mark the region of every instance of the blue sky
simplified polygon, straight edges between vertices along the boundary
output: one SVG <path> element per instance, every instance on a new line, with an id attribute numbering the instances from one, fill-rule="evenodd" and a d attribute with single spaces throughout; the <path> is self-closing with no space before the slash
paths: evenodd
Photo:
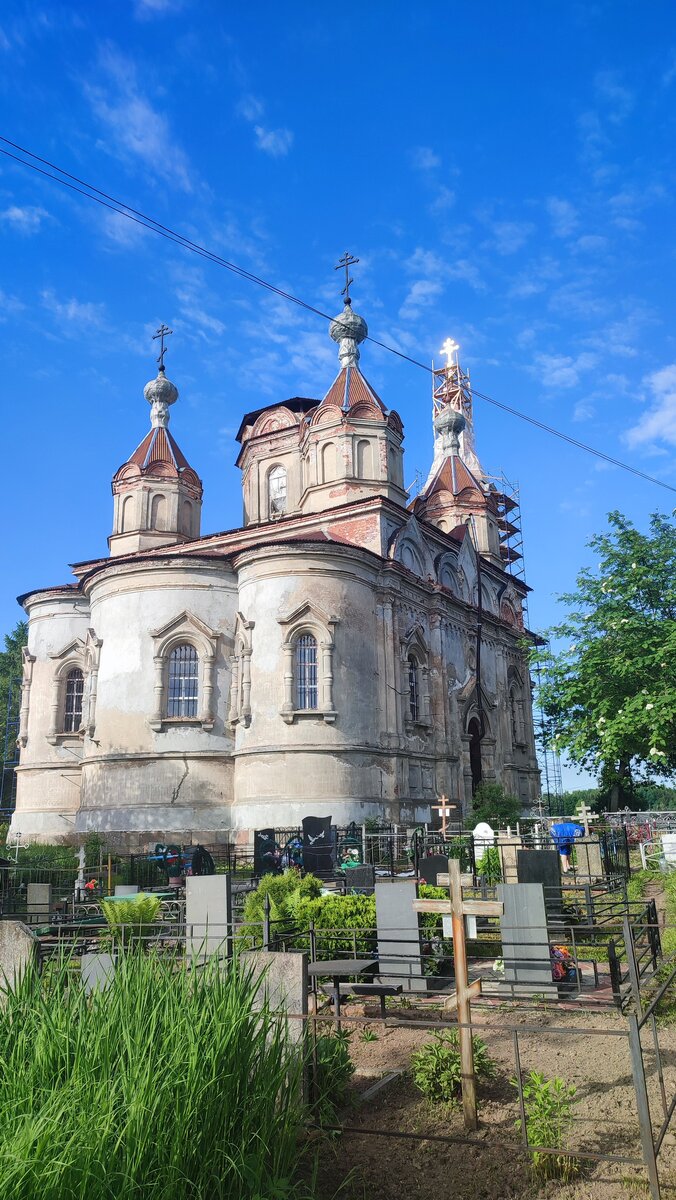
<path id="1" fill-rule="evenodd" d="M 359 257 L 352 297 L 374 336 L 427 363 L 451 334 L 477 388 L 676 485 L 676 331 L 674 319 L 674 185 L 676 170 L 676 11 L 671 3 L 472 3 L 321 5 L 315 3 L 231 5 L 208 0 L 117 0 L 114 4 L 5 2 L 0 11 L 0 133 L 329 312 L 339 311 L 340 280 L 333 267 L 346 247 Z M 241 502 L 233 436 L 243 412 L 291 395 L 323 395 L 337 370 L 336 351 L 323 322 L 0 157 L 0 327 L 5 531 L 0 612 L 0 631 L 20 618 L 16 593 L 69 579 L 68 563 L 104 553 L 112 515 L 110 478 L 149 428 L 142 388 L 155 371 L 151 334 L 162 320 L 174 329 L 166 369 L 181 391 L 170 428 L 205 483 L 204 532 L 239 525 Z M 570 588 L 588 554 L 584 543 L 615 507 L 644 527 L 651 510 L 672 511 L 675 495 L 609 467 L 476 400 L 477 447 L 485 467 L 520 482 L 532 626 L 557 619 L 556 595 Z M 430 383 L 425 373 L 368 344 L 362 351 L 363 372 L 406 425 L 406 482 L 431 462 Z"/>

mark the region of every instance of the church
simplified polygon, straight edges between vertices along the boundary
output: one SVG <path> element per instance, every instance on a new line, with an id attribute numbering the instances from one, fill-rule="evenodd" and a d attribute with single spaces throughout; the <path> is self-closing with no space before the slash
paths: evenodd
<path id="1" fill-rule="evenodd" d="M 163 326 L 158 374 L 143 390 L 150 407 L 150 430 L 112 478 L 113 518 L 108 557 L 74 564 L 74 582 L 25 592 L 19 599 L 28 616 L 29 634 L 23 662 L 15 829 L 33 841 L 57 841 L 99 833 L 121 849 L 137 850 L 157 841 L 249 841 L 253 828 L 297 826 L 305 815 L 331 816 L 337 825 L 374 819 L 412 825 L 426 821 L 443 793 L 467 812 L 479 781 L 496 781 L 530 807 L 540 794 L 522 609 L 529 589 L 512 571 L 510 499 L 483 471 L 475 447 L 471 387 L 452 342 L 445 346 L 447 363 L 433 374 L 433 453 L 428 479 L 413 500 L 404 488 L 403 423 L 375 392 L 360 369 L 360 346 L 368 336 L 366 321 L 353 311 L 348 283 L 343 310 L 328 330 L 338 349 L 338 373 L 321 400 L 295 396 L 245 413 L 237 435 L 243 502 L 242 528 L 214 534 L 201 533 L 202 482 L 168 428 L 178 389 L 166 376 Z"/>

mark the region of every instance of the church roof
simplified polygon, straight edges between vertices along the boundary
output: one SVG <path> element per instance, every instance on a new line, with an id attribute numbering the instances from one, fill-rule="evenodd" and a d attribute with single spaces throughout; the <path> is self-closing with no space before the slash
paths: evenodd
<path id="1" fill-rule="evenodd" d="M 160 426 L 151 429 L 120 470 L 131 465 L 138 467 L 142 474 L 148 473 L 152 474 L 155 469 L 159 467 L 163 475 L 178 475 L 185 470 L 193 470 L 173 437 L 166 427 Z"/>
<path id="2" fill-rule="evenodd" d="M 428 498 L 438 491 L 447 491 L 456 496 L 466 489 L 478 492 L 484 497 L 483 488 L 461 458 L 454 453 L 444 459 L 440 467 L 428 485 L 422 490 L 421 497 Z"/>
<path id="3" fill-rule="evenodd" d="M 359 404 L 364 404 L 377 407 L 383 414 L 387 414 L 387 409 L 380 398 L 362 374 L 357 365 L 352 363 L 342 368 L 323 399 L 322 404 L 334 405 L 347 411 Z"/>
<path id="4" fill-rule="evenodd" d="M 319 400 L 305 397 L 295 397 L 282 401 L 275 401 L 245 414 L 242 419 L 235 439 L 240 442 L 247 426 L 251 426 L 262 413 L 277 408 L 285 408 L 292 412 L 304 414 L 317 407 Z"/>

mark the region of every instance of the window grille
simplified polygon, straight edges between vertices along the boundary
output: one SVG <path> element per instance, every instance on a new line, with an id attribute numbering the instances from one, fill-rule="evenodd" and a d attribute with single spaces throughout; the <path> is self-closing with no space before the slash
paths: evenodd
<path id="1" fill-rule="evenodd" d="M 302 710 L 318 709 L 318 653 L 317 640 L 311 635 L 305 634 L 298 637 L 296 644 L 296 667 L 297 709 Z"/>
<path id="2" fill-rule="evenodd" d="M 269 505 L 269 513 L 270 517 L 285 514 L 287 507 L 287 474 L 285 468 L 278 466 L 271 470 L 268 479 Z"/>
<path id="3" fill-rule="evenodd" d="M 80 728 L 82 721 L 83 693 L 84 689 L 84 678 L 82 670 L 76 668 L 69 672 L 66 679 L 65 707 L 64 712 L 64 732 L 68 733 L 77 732 Z"/>
<path id="4" fill-rule="evenodd" d="M 414 656 L 409 656 L 408 663 L 409 696 L 410 714 L 411 721 L 417 722 L 419 718 L 420 703 L 419 702 L 419 673 L 418 662 Z"/>
<path id="5" fill-rule="evenodd" d="M 167 717 L 172 718 L 197 718 L 199 672 L 199 662 L 197 652 L 191 644 L 181 644 L 172 650 L 169 660 L 167 707 Z"/>

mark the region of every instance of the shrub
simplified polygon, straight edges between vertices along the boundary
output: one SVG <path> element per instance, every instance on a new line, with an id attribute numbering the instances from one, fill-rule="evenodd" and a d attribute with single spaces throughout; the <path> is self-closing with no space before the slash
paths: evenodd
<path id="1" fill-rule="evenodd" d="M 417 1087 L 428 1099 L 437 1102 L 454 1102 L 460 1093 L 462 1076 L 459 1043 L 459 1030 L 435 1032 L 433 1040 L 425 1044 L 412 1058 L 414 1080 Z M 495 1065 L 489 1056 L 485 1043 L 479 1037 L 472 1037 L 474 1055 L 475 1073 L 478 1080 L 494 1078 L 496 1071 Z"/>
<path id="2" fill-rule="evenodd" d="M 243 923 L 238 936 L 239 940 L 249 947 L 262 946 L 262 929 L 265 913 L 265 897 L 270 896 L 270 919 L 275 922 L 294 922 L 296 906 L 303 897 L 309 898 L 320 897 L 322 882 L 311 874 L 301 877 L 298 871 L 290 868 L 280 875 L 265 874 L 256 889 L 248 894 L 244 905 Z"/>
<path id="3" fill-rule="evenodd" d="M 140 893 L 120 900 L 101 900 L 101 906 L 104 917 L 115 940 L 123 941 L 129 938 L 135 939 L 147 936 L 159 912 L 161 899 L 158 895 Z"/>
<path id="4" fill-rule="evenodd" d="M 371 956 L 375 953 L 377 945 L 375 896 L 358 895 L 325 895 L 314 899 L 302 898 L 297 903 L 294 914 L 300 937 L 295 944 L 299 947 L 307 948 L 307 931 L 312 920 L 317 936 L 316 941 L 317 959 L 331 959 L 345 954 Z M 352 931 L 358 932 L 356 938 L 352 936 Z M 343 931 L 334 934 L 333 930 Z"/>
<path id="5" fill-rule="evenodd" d="M 319 1124 L 331 1124 L 335 1122 L 338 1109 L 343 1102 L 354 1068 L 349 1051 L 350 1033 L 344 1030 L 329 1034 L 322 1035 L 316 1039 L 316 1058 L 314 1115 Z"/>
<path id="6" fill-rule="evenodd" d="M 523 1084 L 523 1090 L 527 1135 L 530 1143 L 562 1150 L 573 1119 L 571 1110 L 576 1093 L 575 1087 L 566 1085 L 561 1078 L 548 1079 L 536 1071 L 530 1071 Z M 561 1178 L 567 1181 L 579 1171 L 579 1161 L 568 1154 L 544 1154 L 535 1150 L 530 1153 L 533 1172 L 541 1179 Z M 516 1127 L 521 1129 L 521 1121 L 516 1121 Z"/>
<path id="7" fill-rule="evenodd" d="M 498 848 L 489 846 L 484 851 L 476 866 L 477 874 L 483 877 L 488 885 L 492 885 L 502 881 L 500 853 Z"/>
<path id="8" fill-rule="evenodd" d="M 507 795 L 501 785 L 493 783 L 481 783 L 477 788 L 472 801 L 472 815 L 476 822 L 487 821 L 493 826 L 497 824 L 514 826 L 520 819 L 522 808 L 522 802 L 516 797 Z"/>

